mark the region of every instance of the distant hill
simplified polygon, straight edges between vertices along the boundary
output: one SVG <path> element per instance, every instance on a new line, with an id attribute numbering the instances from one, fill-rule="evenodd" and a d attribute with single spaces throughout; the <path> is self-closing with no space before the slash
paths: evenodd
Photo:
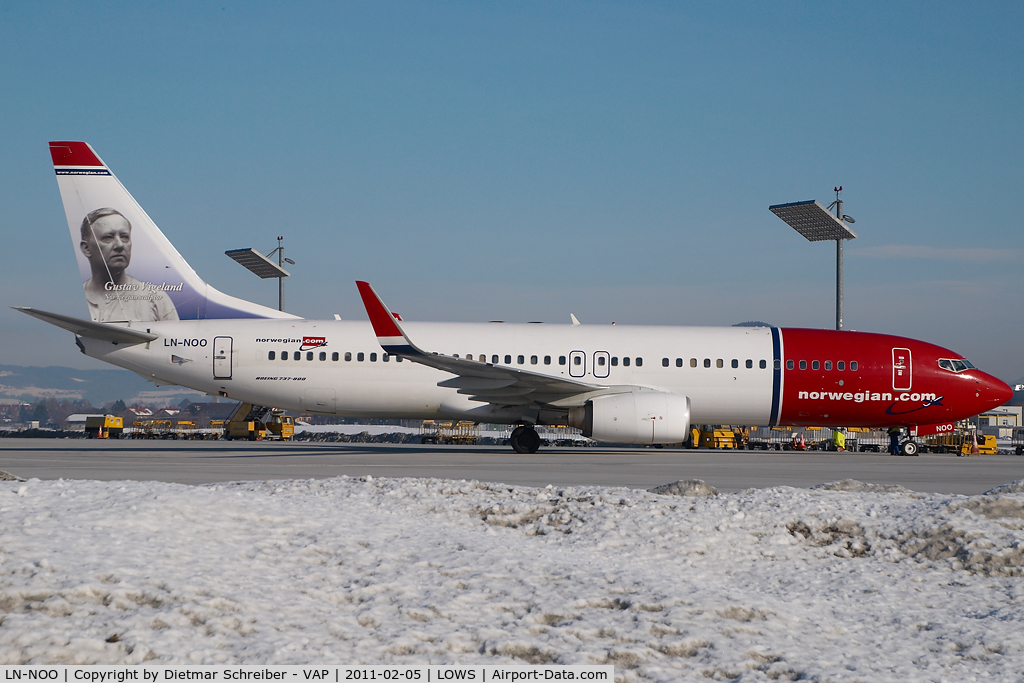
<path id="1" fill-rule="evenodd" d="M 176 403 L 183 398 L 195 400 L 204 395 L 200 392 L 181 387 L 171 386 L 158 387 L 129 371 L 120 369 L 82 370 L 58 366 L 40 367 L 30 366 L 0 365 L 0 401 L 7 402 L 14 400 L 33 402 L 41 398 L 53 397 L 59 399 L 87 399 L 94 405 L 100 406 L 110 401 L 121 399 L 130 405 L 134 403 Z"/>
<path id="2" fill-rule="evenodd" d="M 760 321 L 748 321 L 731 325 L 734 327 L 771 327 L 771 325 L 767 323 Z"/>

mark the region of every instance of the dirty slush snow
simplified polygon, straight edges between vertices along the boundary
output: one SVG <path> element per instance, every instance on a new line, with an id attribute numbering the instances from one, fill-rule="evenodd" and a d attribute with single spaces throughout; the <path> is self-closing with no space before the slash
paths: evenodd
<path id="1" fill-rule="evenodd" d="M 613 664 L 619 681 L 738 680 L 1019 680 L 1024 670 L 1024 489 L 1020 482 L 974 497 L 918 493 L 846 480 L 808 490 L 783 487 L 720 495 L 702 482 L 677 482 L 658 493 L 606 487 L 529 488 L 466 481 L 346 478 L 191 486 L 150 482 L 44 481 L 4 482 L 0 491 L 0 664 L 172 663 L 491 664 Z"/>

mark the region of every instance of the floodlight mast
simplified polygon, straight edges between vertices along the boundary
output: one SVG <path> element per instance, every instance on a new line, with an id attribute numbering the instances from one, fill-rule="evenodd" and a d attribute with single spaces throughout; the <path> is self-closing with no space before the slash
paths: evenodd
<path id="1" fill-rule="evenodd" d="M 826 208 L 815 200 L 811 200 L 770 206 L 769 210 L 810 241 L 835 240 L 837 244 L 836 330 L 843 330 L 843 240 L 856 238 L 856 234 L 845 223 L 854 223 L 854 219 L 842 213 L 841 186 L 834 187 L 837 199 Z M 835 206 L 838 214 L 834 217 L 829 211 Z"/>

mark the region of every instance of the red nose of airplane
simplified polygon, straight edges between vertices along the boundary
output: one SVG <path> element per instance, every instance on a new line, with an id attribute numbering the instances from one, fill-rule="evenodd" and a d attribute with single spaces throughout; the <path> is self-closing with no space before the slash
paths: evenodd
<path id="1" fill-rule="evenodd" d="M 976 392 L 979 403 L 984 406 L 981 412 L 983 412 L 1004 404 L 1012 399 L 1014 393 L 1012 388 L 1002 381 L 984 372 L 978 372 L 976 378 L 978 385 Z"/>

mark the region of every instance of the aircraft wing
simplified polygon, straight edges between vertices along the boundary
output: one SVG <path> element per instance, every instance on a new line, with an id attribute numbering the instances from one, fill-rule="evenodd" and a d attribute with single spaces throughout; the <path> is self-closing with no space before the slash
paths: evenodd
<path id="1" fill-rule="evenodd" d="M 144 343 L 157 339 L 159 335 L 111 324 L 94 322 L 32 308 L 15 306 L 14 309 L 66 330 L 70 331 L 79 336 L 107 341 L 119 344 L 135 344 Z"/>
<path id="2" fill-rule="evenodd" d="M 367 282 L 357 281 L 357 286 L 378 340 L 386 353 L 457 375 L 450 379 L 439 382 L 438 386 L 453 388 L 472 399 L 497 405 L 524 405 L 536 402 L 544 404 L 560 403 L 573 397 L 606 393 L 612 387 L 552 376 L 512 367 L 425 351 L 412 342 L 402 329 L 397 318 L 387 307 Z"/>

